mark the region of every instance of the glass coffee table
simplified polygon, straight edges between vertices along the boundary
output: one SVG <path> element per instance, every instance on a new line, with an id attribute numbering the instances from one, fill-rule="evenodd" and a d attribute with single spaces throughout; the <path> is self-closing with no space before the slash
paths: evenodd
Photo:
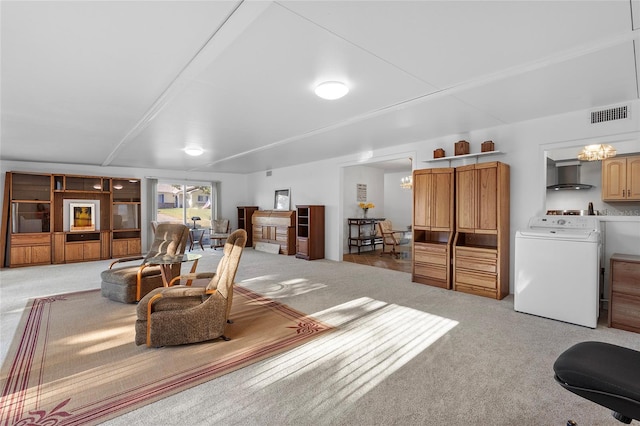
<path id="1" fill-rule="evenodd" d="M 172 266 L 176 264 L 188 262 L 194 262 L 189 273 L 195 273 L 197 267 L 198 261 L 202 256 L 202 254 L 197 254 L 188 253 L 180 255 L 160 255 L 147 259 L 147 265 L 156 265 L 160 266 L 161 273 L 164 287 L 168 287 L 170 282 L 173 278 L 172 273 Z"/>

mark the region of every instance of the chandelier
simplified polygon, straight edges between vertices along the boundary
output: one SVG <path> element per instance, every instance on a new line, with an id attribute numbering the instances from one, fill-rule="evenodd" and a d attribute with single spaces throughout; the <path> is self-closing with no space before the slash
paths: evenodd
<path id="1" fill-rule="evenodd" d="M 403 189 L 410 190 L 412 189 L 412 176 L 406 176 L 401 179 L 400 187 Z"/>
<path id="2" fill-rule="evenodd" d="M 616 151 L 611 145 L 599 144 L 595 144 L 593 145 L 589 145 L 584 147 L 582 151 L 578 155 L 578 159 L 584 161 L 596 161 L 601 160 L 612 157 L 616 156 Z"/>

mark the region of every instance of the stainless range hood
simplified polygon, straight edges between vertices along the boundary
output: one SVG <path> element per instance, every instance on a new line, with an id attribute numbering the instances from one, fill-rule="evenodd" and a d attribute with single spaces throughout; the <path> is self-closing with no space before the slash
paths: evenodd
<path id="1" fill-rule="evenodd" d="M 547 189 L 562 190 L 590 189 L 594 186 L 581 183 L 580 176 L 580 168 L 581 166 L 579 161 L 569 161 L 567 162 L 558 162 L 555 164 L 556 178 L 556 183 L 552 185 L 547 186 Z"/>

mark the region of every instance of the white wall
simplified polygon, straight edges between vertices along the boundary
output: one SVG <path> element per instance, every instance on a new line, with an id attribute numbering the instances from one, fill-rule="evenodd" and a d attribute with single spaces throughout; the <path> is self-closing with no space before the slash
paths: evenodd
<path id="1" fill-rule="evenodd" d="M 501 161 L 510 165 L 511 187 L 511 258 L 511 277 L 513 277 L 514 247 L 513 241 L 517 230 L 526 227 L 530 217 L 546 212 L 546 151 L 595 143 L 614 143 L 618 141 L 640 140 L 640 122 L 637 118 L 590 125 L 587 110 L 546 118 L 400 145 L 372 151 L 367 154 L 367 162 L 378 162 L 393 158 L 409 157 L 415 159 L 414 168 L 447 167 L 447 162 L 430 162 L 434 149 L 442 147 L 448 153 L 452 153 L 455 142 L 463 139 L 470 142 L 472 153 L 479 152 L 481 142 L 493 139 L 496 149 L 503 154 L 484 157 L 479 161 Z M 14 170 L 130 177 L 156 176 L 177 179 L 220 181 L 222 188 L 222 214 L 236 222 L 236 205 L 257 205 L 262 209 L 272 209 L 274 189 L 291 188 L 292 208 L 297 204 L 322 204 L 326 206 L 326 258 L 340 261 L 344 244 L 346 218 L 357 214 L 355 183 L 368 183 L 368 200 L 379 206 L 384 203 L 384 179 L 362 162 L 362 152 L 352 155 L 273 170 L 269 178 L 264 171 L 247 175 L 204 173 L 185 174 L 180 172 L 69 165 L 56 165 L 10 162 L 0 162 L 1 171 Z M 454 159 L 450 165 L 454 167 L 474 162 L 473 159 Z M 640 109 L 640 101 L 630 102 L 631 117 L 639 117 L 633 112 Z M 371 213 L 375 215 L 383 213 L 374 209 Z M 351 169 L 352 166 L 364 166 L 360 168 Z"/>
<path id="2" fill-rule="evenodd" d="M 333 260 L 340 260 L 345 241 L 346 218 L 356 215 L 355 183 L 367 183 L 373 192 L 367 199 L 378 206 L 383 195 L 374 188 L 376 172 L 367 170 L 366 163 L 380 162 L 390 158 L 410 157 L 415 159 L 414 168 L 453 167 L 473 163 L 475 159 L 453 159 L 450 164 L 446 161 L 431 162 L 434 149 L 442 147 L 448 153 L 452 153 L 455 142 L 463 139 L 470 142 L 472 154 L 479 152 L 481 142 L 492 139 L 499 154 L 484 157 L 478 161 L 500 161 L 510 165 L 510 223 L 510 258 L 511 292 L 513 288 L 514 242 L 516 230 L 526 227 L 530 217 L 546 212 L 546 151 L 595 143 L 612 143 L 640 138 L 640 120 L 622 120 L 594 125 L 589 124 L 589 111 L 580 111 L 552 117 L 427 140 L 372 151 L 364 164 L 361 159 L 363 153 L 302 165 L 274 170 L 272 178 L 266 178 L 263 173 L 252 174 L 248 185 L 256 191 L 256 198 L 261 200 L 261 208 L 271 206 L 274 188 L 292 186 L 295 203 L 301 203 L 297 197 L 311 197 L 328 206 L 326 238 L 326 257 Z M 629 104 L 632 109 L 640 108 L 639 101 Z M 389 212 L 374 211 L 373 215 L 383 213 L 389 217 Z"/>

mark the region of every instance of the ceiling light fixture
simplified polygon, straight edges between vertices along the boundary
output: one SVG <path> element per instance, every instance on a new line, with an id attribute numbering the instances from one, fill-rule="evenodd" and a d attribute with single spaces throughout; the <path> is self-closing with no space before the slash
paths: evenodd
<path id="1" fill-rule="evenodd" d="M 595 161 L 602 160 L 608 158 L 614 157 L 616 154 L 616 150 L 611 145 L 601 144 L 595 144 L 593 145 L 589 145 L 584 147 L 582 151 L 578 155 L 578 159 L 584 161 Z"/>
<path id="2" fill-rule="evenodd" d="M 341 98 L 346 95 L 349 91 L 349 89 L 344 83 L 336 81 L 328 81 L 320 84 L 316 87 L 315 91 L 316 95 L 324 99 L 331 100 L 335 100 Z"/>
<path id="3" fill-rule="evenodd" d="M 113 188 L 116 190 L 119 190 L 123 189 L 123 185 L 119 184 L 114 184 Z"/>
<path id="4" fill-rule="evenodd" d="M 191 156 L 198 156 L 203 154 L 205 152 L 204 151 L 201 147 L 193 146 L 189 146 L 184 149 L 185 153 L 186 153 Z"/>

